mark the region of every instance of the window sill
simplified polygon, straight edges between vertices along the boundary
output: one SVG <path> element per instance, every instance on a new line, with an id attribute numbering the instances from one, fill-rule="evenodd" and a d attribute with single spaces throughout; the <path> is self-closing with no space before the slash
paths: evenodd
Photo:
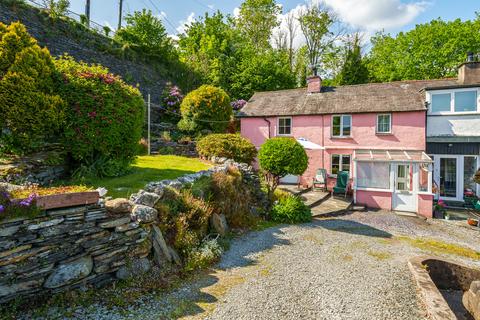
<path id="1" fill-rule="evenodd" d="M 464 115 L 479 115 L 480 113 L 479 111 L 473 111 L 453 112 L 449 111 L 451 112 L 438 112 L 428 113 L 427 116 L 447 116 Z"/>
<path id="2" fill-rule="evenodd" d="M 393 193 L 394 192 L 390 189 L 371 188 L 360 187 L 354 187 L 354 190 L 359 191 L 379 192 Z"/>
<path id="3" fill-rule="evenodd" d="M 352 136 L 332 136 L 329 138 L 334 139 L 352 139 Z"/>
<path id="4" fill-rule="evenodd" d="M 376 135 L 381 136 L 392 136 L 394 135 L 393 132 L 386 132 L 384 133 L 380 132 L 376 132 Z"/>

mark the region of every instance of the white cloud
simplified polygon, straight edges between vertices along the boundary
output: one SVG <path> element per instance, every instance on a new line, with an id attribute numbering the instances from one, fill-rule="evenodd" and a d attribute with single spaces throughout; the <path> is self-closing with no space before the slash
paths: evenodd
<path id="1" fill-rule="evenodd" d="M 167 13 L 163 11 L 160 12 L 160 17 L 165 18 L 167 17 Z"/>
<path id="2" fill-rule="evenodd" d="M 209 9 L 213 10 L 215 6 L 212 4 L 208 4 L 210 5 L 207 5 Z"/>
<path id="3" fill-rule="evenodd" d="M 233 15 L 236 19 L 237 18 L 240 16 L 240 9 L 239 7 L 235 7 L 233 11 Z"/>
<path id="4" fill-rule="evenodd" d="M 179 35 L 185 33 L 186 29 L 186 27 L 196 21 L 194 12 L 191 12 L 185 20 L 183 20 L 179 21 L 179 25 L 176 29 Z"/>
<path id="5" fill-rule="evenodd" d="M 272 31 L 273 35 L 277 35 L 279 31 L 288 32 L 287 21 L 289 14 L 293 15 L 294 19 L 294 25 L 296 30 L 293 45 L 294 48 L 299 48 L 305 43 L 305 39 L 300 28 L 298 20 L 300 13 L 306 9 L 306 5 L 298 5 L 288 12 L 284 14 L 279 14 L 278 19 L 281 24 Z M 274 44 L 272 38 L 272 45 Z"/>
<path id="6" fill-rule="evenodd" d="M 324 2 L 334 10 L 338 14 L 340 19 L 344 22 L 355 28 L 359 28 L 363 30 L 375 31 L 384 29 L 386 30 L 398 28 L 406 25 L 410 23 L 420 14 L 425 10 L 430 3 L 425 1 L 421 1 L 405 3 L 400 0 L 324 0 Z"/>

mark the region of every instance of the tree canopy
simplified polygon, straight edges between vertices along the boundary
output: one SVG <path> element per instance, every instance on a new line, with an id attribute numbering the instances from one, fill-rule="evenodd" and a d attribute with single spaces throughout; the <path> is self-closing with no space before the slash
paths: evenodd
<path id="1" fill-rule="evenodd" d="M 412 30 L 405 32 L 401 32 L 395 37 L 388 34 L 378 33 L 371 39 L 372 46 L 368 59 L 368 67 L 372 81 L 387 81 L 417 79 L 431 79 L 456 76 L 458 65 L 465 60 L 466 52 L 480 52 L 480 17 L 477 13 L 477 19 L 464 21 L 457 19 L 453 21 L 434 20 L 428 23 L 418 25 Z"/>

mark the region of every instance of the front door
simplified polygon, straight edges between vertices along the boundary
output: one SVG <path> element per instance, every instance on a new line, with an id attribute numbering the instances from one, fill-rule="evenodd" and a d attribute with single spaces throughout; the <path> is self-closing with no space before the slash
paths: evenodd
<path id="1" fill-rule="evenodd" d="M 416 194 L 414 193 L 413 182 L 413 169 L 412 165 L 408 164 L 395 164 L 395 174 L 393 200 L 392 207 L 393 205 L 393 210 L 397 211 L 416 212 L 417 210 L 416 206 L 417 198 Z"/>
<path id="2" fill-rule="evenodd" d="M 457 158 L 440 158 L 440 176 L 439 182 L 440 184 L 439 189 L 441 198 L 445 198 L 456 199 L 458 196 L 457 191 Z"/>

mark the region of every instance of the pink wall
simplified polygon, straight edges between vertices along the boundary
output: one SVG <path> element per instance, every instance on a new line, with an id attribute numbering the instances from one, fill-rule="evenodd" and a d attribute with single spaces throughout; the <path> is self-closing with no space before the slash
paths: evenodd
<path id="1" fill-rule="evenodd" d="M 366 191 L 360 190 L 356 190 L 356 203 L 359 204 L 364 205 L 369 208 L 372 208 L 388 210 L 390 211 L 392 208 L 392 193 L 388 192 Z"/>
<path id="2" fill-rule="evenodd" d="M 417 209 L 418 214 L 428 218 L 432 218 L 433 214 L 433 208 L 432 210 L 433 204 L 433 195 L 418 194 L 418 199 L 418 211 Z"/>
<path id="3" fill-rule="evenodd" d="M 314 150 L 308 151 L 309 159 L 309 167 L 303 176 L 302 183 L 310 184 L 318 168 L 326 168 L 329 174 L 331 170 L 331 154 L 353 154 L 354 149 L 396 149 L 425 150 L 425 112 L 420 111 L 416 112 L 398 112 L 392 114 L 392 134 L 384 135 L 376 135 L 376 113 L 352 114 L 352 133 L 350 138 L 331 138 L 331 129 L 332 115 L 292 116 L 292 136 L 296 138 L 305 138 L 315 143 L 326 147 L 326 151 Z M 257 148 L 269 137 L 269 125 L 264 118 L 241 118 L 241 134 L 252 141 Z M 268 117 L 267 119 L 270 123 L 270 137 L 277 137 L 277 117 Z"/>

